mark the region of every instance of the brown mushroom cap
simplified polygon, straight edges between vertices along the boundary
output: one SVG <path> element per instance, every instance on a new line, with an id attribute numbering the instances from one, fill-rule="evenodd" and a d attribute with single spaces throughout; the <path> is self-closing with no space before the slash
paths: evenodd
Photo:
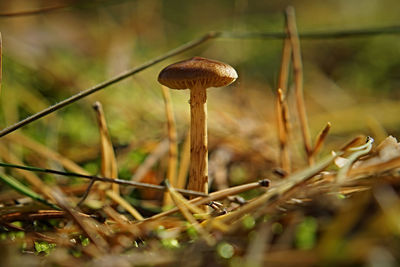
<path id="1" fill-rule="evenodd" d="M 200 83 L 205 88 L 226 86 L 236 80 L 238 76 L 235 70 L 229 65 L 221 62 L 200 57 L 193 57 L 193 58 L 175 63 L 168 66 L 161 71 L 158 77 L 158 81 L 162 84 L 172 89 L 185 89 L 192 88 Z"/>

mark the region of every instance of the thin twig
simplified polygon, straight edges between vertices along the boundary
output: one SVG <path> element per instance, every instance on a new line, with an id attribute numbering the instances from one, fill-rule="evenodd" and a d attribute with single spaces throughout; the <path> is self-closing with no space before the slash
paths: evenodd
<path id="1" fill-rule="evenodd" d="M 308 126 L 307 118 L 304 100 L 303 83 L 303 68 L 302 64 L 300 44 L 297 29 L 296 23 L 295 12 L 293 7 L 288 7 L 286 10 L 286 16 L 288 33 L 292 48 L 293 52 L 292 54 L 295 85 L 296 104 L 297 108 L 302 135 L 304 147 L 307 157 L 309 165 L 313 164 L 313 159 L 310 134 Z"/>
<path id="2" fill-rule="evenodd" d="M 53 112 L 79 100 L 100 90 L 108 87 L 131 76 L 156 64 L 164 60 L 188 50 L 201 44 L 211 39 L 216 38 L 220 34 L 217 32 L 210 32 L 198 39 L 191 41 L 172 50 L 162 55 L 139 66 L 126 71 L 110 79 L 85 90 L 81 91 L 74 95 L 66 99 L 24 119 L 0 131 L 0 137 L 4 136 L 22 127 L 47 115 Z"/>
<path id="3" fill-rule="evenodd" d="M 346 38 L 363 37 L 379 35 L 396 34 L 400 34 L 400 25 L 391 25 L 393 26 L 377 27 L 373 28 L 357 29 L 347 30 L 327 31 L 323 31 L 307 32 L 299 33 L 299 37 L 302 39 L 331 39 Z M 220 33 L 220 38 L 235 39 L 284 39 L 288 36 L 283 32 L 231 32 L 225 31 Z"/>
<path id="4" fill-rule="evenodd" d="M 84 201 L 85 201 L 89 194 L 91 189 L 92 189 L 93 186 L 96 181 L 95 179 L 92 179 L 89 184 L 87 188 L 84 193 L 84 194 L 81 199 L 77 204 L 78 207 L 81 206 Z"/>
<path id="5" fill-rule="evenodd" d="M 37 167 L 29 166 L 24 166 L 12 164 L 8 164 L 0 162 L 0 167 L 8 167 L 21 169 L 35 172 L 48 173 L 60 175 L 70 177 L 75 177 L 93 180 L 107 182 L 121 184 L 119 185 L 131 186 L 144 189 L 148 189 L 161 191 L 165 191 L 167 190 L 165 186 L 158 185 L 138 182 L 111 178 L 107 177 L 102 177 L 91 175 L 80 174 L 71 172 L 64 172 L 50 169 L 46 169 Z M 209 195 L 203 193 L 190 190 L 180 189 L 174 189 L 178 192 L 185 195 L 205 197 Z"/>

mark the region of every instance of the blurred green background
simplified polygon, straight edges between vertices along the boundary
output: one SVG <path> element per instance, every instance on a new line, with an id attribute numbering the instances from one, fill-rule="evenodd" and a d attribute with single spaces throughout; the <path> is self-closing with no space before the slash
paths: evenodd
<path id="1" fill-rule="evenodd" d="M 0 17 L 0 29 L 3 40 L 3 77 L 1 97 L 0 124 L 2 128 L 18 121 L 82 90 L 97 84 L 125 70 L 141 64 L 209 31 L 252 32 L 281 32 L 284 23 L 283 10 L 289 5 L 295 6 L 299 32 L 359 29 L 400 25 L 400 2 L 396 0 L 368 0 L 360 1 L 338 0 L 312 1 L 207 0 L 195 1 L 158 0 L 126 1 L 119 0 L 68 1 L 14 0 L 0 2 L 1 13 L 31 10 L 48 6 L 66 6 L 52 11 L 30 16 Z M 226 39 L 214 40 L 154 66 L 124 81 L 105 89 L 25 127 L 20 130 L 76 161 L 81 162 L 98 156 L 99 142 L 98 131 L 91 105 L 97 100 L 103 104 L 114 145 L 123 147 L 130 144 L 137 147 L 150 140 L 160 140 L 166 137 L 165 112 L 157 77 L 159 71 L 169 63 L 194 56 L 203 56 L 226 62 L 235 67 L 240 75 L 238 81 L 227 88 L 209 89 L 209 127 L 211 142 L 221 136 L 237 135 L 243 132 L 258 133 L 269 146 L 278 147 L 275 131 L 274 99 L 281 57 L 282 40 Z M 319 40 L 303 40 L 301 44 L 303 53 L 306 103 L 313 137 L 329 120 L 334 125 L 329 139 L 334 144 L 347 140 L 355 134 L 370 134 L 378 138 L 388 134 L 399 135 L 400 88 L 400 35 L 382 35 L 378 36 Z M 171 91 L 178 128 L 178 135 L 183 137 L 188 129 L 189 109 L 187 104 L 188 91 Z M 288 101 L 293 104 L 290 92 Z"/>

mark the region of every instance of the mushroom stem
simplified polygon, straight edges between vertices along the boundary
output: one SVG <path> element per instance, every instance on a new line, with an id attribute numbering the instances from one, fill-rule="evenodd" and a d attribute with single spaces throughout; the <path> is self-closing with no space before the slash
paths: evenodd
<path id="1" fill-rule="evenodd" d="M 190 169 L 188 189 L 208 194 L 208 156 L 207 133 L 207 108 L 206 99 L 207 101 L 206 88 L 199 83 L 196 83 L 190 91 L 191 124 L 190 133 L 191 154 L 190 155 Z"/>

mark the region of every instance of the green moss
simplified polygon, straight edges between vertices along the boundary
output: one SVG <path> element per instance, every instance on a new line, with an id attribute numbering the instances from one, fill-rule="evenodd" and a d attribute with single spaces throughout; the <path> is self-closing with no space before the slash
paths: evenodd
<path id="1" fill-rule="evenodd" d="M 297 227 L 296 229 L 295 242 L 296 247 L 300 249 L 306 250 L 310 249 L 314 247 L 316 242 L 316 237 L 318 225 L 316 219 L 313 217 L 306 217 Z"/>
<path id="2" fill-rule="evenodd" d="M 56 244 L 50 243 L 44 241 L 40 242 L 36 242 L 36 241 L 34 242 L 35 250 L 37 253 L 38 254 L 44 252 L 47 256 L 56 246 Z"/>

